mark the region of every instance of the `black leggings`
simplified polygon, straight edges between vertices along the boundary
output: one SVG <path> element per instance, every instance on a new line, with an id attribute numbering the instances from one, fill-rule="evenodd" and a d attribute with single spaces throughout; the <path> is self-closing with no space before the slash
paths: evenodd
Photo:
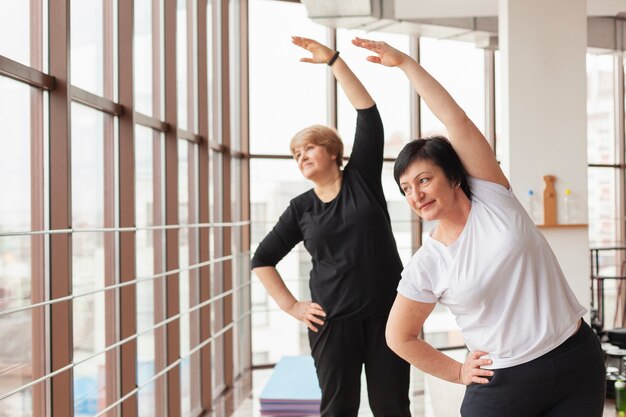
<path id="1" fill-rule="evenodd" d="M 392 352 L 387 346 L 385 340 L 385 331 L 386 319 L 371 319 L 373 320 L 329 321 L 316 333 L 309 330 L 309 340 L 322 393 L 321 406 L 321 417 L 356 417 L 359 409 L 361 376 L 363 365 L 365 369 L 370 407 L 375 417 L 410 417 L 409 385 L 410 365 Z"/>
<path id="2" fill-rule="evenodd" d="M 602 417 L 605 399 L 606 379 L 603 353 L 597 338 L 589 326 L 583 321 L 578 331 L 561 345 L 550 352 L 530 362 L 509 368 L 497 369 L 488 384 L 472 384 L 467 386 L 465 395 L 461 408 L 461 416 L 469 417 Z"/>

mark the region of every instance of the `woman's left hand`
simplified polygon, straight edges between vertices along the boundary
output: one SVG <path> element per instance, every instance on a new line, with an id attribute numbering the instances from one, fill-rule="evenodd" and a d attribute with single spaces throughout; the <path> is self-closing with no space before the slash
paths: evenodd
<path id="1" fill-rule="evenodd" d="M 312 39 L 301 37 L 296 36 L 292 36 L 292 43 L 308 51 L 312 54 L 311 58 L 301 58 L 300 62 L 314 63 L 319 64 L 323 64 L 328 63 L 335 53 L 335 51 L 320 43 Z"/>
<path id="2" fill-rule="evenodd" d="M 488 352 L 478 351 L 473 351 L 467 356 L 466 361 L 462 364 L 459 377 L 461 384 L 468 385 L 472 383 L 485 384 L 490 380 L 484 377 L 488 376 L 493 376 L 494 372 L 491 370 L 481 368 L 482 366 L 491 365 L 492 363 L 491 359 L 481 359 L 482 356 L 488 355 Z"/>

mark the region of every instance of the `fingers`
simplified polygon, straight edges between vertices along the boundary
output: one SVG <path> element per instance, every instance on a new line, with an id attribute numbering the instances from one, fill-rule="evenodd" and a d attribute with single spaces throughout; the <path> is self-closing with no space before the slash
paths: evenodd
<path id="1" fill-rule="evenodd" d="M 310 307 L 314 308 L 315 309 L 320 311 L 322 313 L 318 315 L 326 316 L 326 314 L 321 306 L 317 303 L 312 302 L 311 304 L 310 302 Z"/>
<path id="2" fill-rule="evenodd" d="M 352 41 L 353 45 L 367 49 L 377 53 L 381 52 L 385 43 L 380 41 L 374 41 L 357 37 L 355 37 Z"/>
<path id="3" fill-rule="evenodd" d="M 315 42 L 311 39 L 297 36 L 292 36 L 292 43 L 293 43 L 298 46 L 300 46 L 304 48 L 306 48 L 306 45 L 310 44 L 311 42 Z"/>
<path id="4" fill-rule="evenodd" d="M 324 321 L 319 317 L 326 317 L 326 314 L 321 306 L 316 303 L 311 302 L 307 303 L 304 303 L 304 312 L 301 321 L 303 321 L 312 332 L 318 332 L 318 327 L 315 325 L 324 326 Z"/>
<path id="5" fill-rule="evenodd" d="M 492 364 L 492 360 L 488 358 L 482 358 L 483 356 L 487 356 L 488 354 L 487 352 L 481 351 L 472 351 L 468 356 L 468 361 L 470 358 L 473 362 L 473 367 L 478 367 L 487 366 Z"/>
<path id="6" fill-rule="evenodd" d="M 366 60 L 373 63 L 380 64 L 381 62 L 381 61 L 380 57 L 376 56 L 369 56 L 365 58 L 367 59 Z"/>
<path id="7" fill-rule="evenodd" d="M 490 377 L 494 375 L 494 372 L 491 370 L 477 368 L 473 370 L 473 375 L 471 379 L 473 383 L 484 384 L 485 384 L 491 381 L 489 379 L 485 377 Z"/>
<path id="8" fill-rule="evenodd" d="M 486 384 L 491 380 L 486 377 L 490 377 L 494 375 L 494 371 L 488 369 L 484 369 L 481 367 L 490 365 L 493 363 L 491 359 L 481 357 L 488 355 L 488 353 L 483 351 L 472 351 L 468 356 L 464 365 L 466 377 L 464 377 L 465 381 L 480 384 Z"/>
<path id="9" fill-rule="evenodd" d="M 314 63 L 313 59 L 309 58 L 302 58 L 298 61 L 302 62 L 309 63 Z"/>
<path id="10" fill-rule="evenodd" d="M 306 322 L 308 328 L 312 331 L 316 333 L 318 332 L 318 328 L 314 326 L 310 322 Z"/>

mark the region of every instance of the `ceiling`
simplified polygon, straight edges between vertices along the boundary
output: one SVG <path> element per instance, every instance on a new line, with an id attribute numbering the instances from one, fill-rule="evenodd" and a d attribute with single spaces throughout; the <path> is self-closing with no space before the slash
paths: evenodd
<path id="1" fill-rule="evenodd" d="M 499 0 L 393 0 L 395 11 L 395 17 L 399 19 L 449 18 L 452 17 L 468 17 L 497 16 L 498 6 Z M 626 0 L 587 0 L 587 4 L 588 16 L 626 16 Z M 383 0 L 383 4 L 387 1 Z"/>
<path id="2" fill-rule="evenodd" d="M 497 49 L 498 21 L 498 5 L 501 0 L 299 0 L 305 5 L 310 18 L 321 24 L 336 28 L 358 29 L 373 31 L 413 34 L 441 39 L 452 39 L 473 42 L 480 47 Z M 626 0 L 586 0 L 588 12 L 588 46 L 600 51 L 626 51 Z"/>

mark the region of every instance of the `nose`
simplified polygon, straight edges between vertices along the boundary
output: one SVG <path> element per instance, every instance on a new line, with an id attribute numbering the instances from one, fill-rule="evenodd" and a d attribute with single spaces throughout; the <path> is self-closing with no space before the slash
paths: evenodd
<path id="1" fill-rule="evenodd" d="M 424 198 L 424 194 L 422 191 L 418 191 L 413 194 L 413 198 L 414 202 L 419 203 Z"/>

